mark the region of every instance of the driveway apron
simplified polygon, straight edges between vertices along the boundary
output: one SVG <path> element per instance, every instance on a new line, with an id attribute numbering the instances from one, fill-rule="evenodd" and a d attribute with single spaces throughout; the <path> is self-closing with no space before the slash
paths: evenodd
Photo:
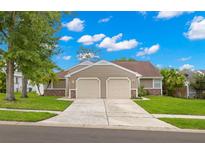
<path id="1" fill-rule="evenodd" d="M 108 124 L 107 118 L 105 110 L 105 107 L 103 99 L 77 99 L 63 112 L 57 116 L 47 120 L 43 121 L 43 123 L 50 123 L 70 125 L 81 125 L 85 126 L 88 125 L 107 126 Z"/>
<path id="2" fill-rule="evenodd" d="M 108 115 L 109 125 L 112 126 L 121 126 L 140 127 L 159 128 L 175 128 L 175 127 L 171 125 L 159 120 L 155 118 L 138 105 L 131 100 L 129 99 L 108 99 L 106 100 L 105 100 L 107 115 Z"/>
<path id="3" fill-rule="evenodd" d="M 72 103 L 73 104 L 69 107 L 63 112 L 57 116 L 47 120 L 40 122 L 41 123 L 52 123 L 62 125 L 71 125 L 76 126 L 74 125 L 89 126 L 95 126 L 110 127 L 114 126 L 115 127 L 119 126 L 130 127 L 163 128 L 175 128 L 175 127 L 171 125 L 157 119 L 147 112 L 142 108 L 131 100 L 129 99 L 77 99 Z"/>

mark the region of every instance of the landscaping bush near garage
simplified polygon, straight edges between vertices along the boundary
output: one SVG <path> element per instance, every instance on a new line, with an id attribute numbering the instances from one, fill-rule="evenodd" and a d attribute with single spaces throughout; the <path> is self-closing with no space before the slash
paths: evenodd
<path id="1" fill-rule="evenodd" d="M 205 129 L 205 119 L 192 119 L 176 118 L 159 118 L 159 119 L 175 126 L 179 128 L 188 129 Z"/>
<path id="2" fill-rule="evenodd" d="M 149 95 L 149 94 L 148 90 L 144 89 L 143 85 L 142 87 L 141 85 L 138 89 L 138 96 L 141 97 Z"/>
<path id="3" fill-rule="evenodd" d="M 71 103 L 72 102 L 68 101 L 55 100 L 59 97 L 51 96 L 38 96 L 37 94 L 33 93 L 29 93 L 28 96 L 30 97 L 26 98 L 21 98 L 21 94 L 19 93 L 16 94 L 16 101 L 9 101 L 5 100 L 5 94 L 1 93 L 0 96 L 0 108 L 5 108 L 18 109 L 22 109 L 39 110 L 46 110 L 61 111 L 65 110 Z"/>
<path id="4" fill-rule="evenodd" d="M 12 111 L 5 111 L 1 110 L 0 113 L 0 121 L 10 121 L 27 122 L 35 122 L 47 119 L 52 117 L 56 115 L 57 114 L 45 112 L 28 112 Z"/>
<path id="5" fill-rule="evenodd" d="M 201 99 L 187 99 L 179 98 L 164 96 L 146 96 L 151 100 L 135 100 L 136 103 L 152 114 L 175 114 L 192 115 L 205 115 L 205 100 Z"/>

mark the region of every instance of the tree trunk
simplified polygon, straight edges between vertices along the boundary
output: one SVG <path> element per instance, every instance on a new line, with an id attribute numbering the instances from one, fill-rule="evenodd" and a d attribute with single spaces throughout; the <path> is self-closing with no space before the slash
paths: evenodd
<path id="1" fill-rule="evenodd" d="M 52 81 L 50 80 L 47 85 L 46 88 L 46 89 L 49 88 L 50 85 Z"/>
<path id="2" fill-rule="evenodd" d="M 15 100 L 14 91 L 14 62 L 10 60 L 8 60 L 7 63 L 7 69 L 6 84 L 6 100 L 11 101 Z"/>
<path id="3" fill-rule="evenodd" d="M 42 93 L 41 95 L 40 86 L 39 84 L 35 85 L 37 86 L 37 90 L 38 90 L 40 96 L 44 96 L 43 95 Z"/>
<path id="4" fill-rule="evenodd" d="M 22 79 L 22 96 L 20 97 L 25 98 L 27 98 L 28 97 L 27 92 L 27 88 L 28 80 L 27 79 L 23 74 Z"/>
<path id="5" fill-rule="evenodd" d="M 7 69 L 6 84 L 6 100 L 11 101 L 15 100 L 14 91 L 14 60 L 10 59 L 8 59 L 7 62 Z M 15 22 L 15 12 L 11 12 L 11 24 L 8 30 L 8 32 L 10 35 L 12 31 L 13 33 Z M 8 52 L 13 52 L 13 43 L 10 39 L 9 41 L 8 46 Z"/>

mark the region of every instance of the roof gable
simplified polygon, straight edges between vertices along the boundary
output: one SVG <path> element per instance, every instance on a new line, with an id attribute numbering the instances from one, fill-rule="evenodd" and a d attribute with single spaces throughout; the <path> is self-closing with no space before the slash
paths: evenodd
<path id="1" fill-rule="evenodd" d="M 131 70 L 118 65 L 104 60 L 100 60 L 102 61 L 99 61 L 83 68 L 71 73 L 69 73 L 64 77 L 69 77 L 73 75 L 74 74 L 78 73 L 79 72 L 87 69 L 97 65 L 110 65 L 118 68 L 131 73 L 137 75 L 135 76 L 140 76 L 142 75 L 138 73 Z"/>
<path id="2" fill-rule="evenodd" d="M 58 78 L 64 78 L 65 76 L 66 75 L 73 72 L 83 68 L 87 66 L 94 64 L 93 63 L 89 61 L 84 61 L 86 62 L 83 62 L 68 69 L 64 71 L 58 72 L 57 75 Z"/>
<path id="3" fill-rule="evenodd" d="M 92 65 L 94 63 L 90 61 L 85 61 L 83 62 L 82 62 L 79 64 L 77 65 Z"/>

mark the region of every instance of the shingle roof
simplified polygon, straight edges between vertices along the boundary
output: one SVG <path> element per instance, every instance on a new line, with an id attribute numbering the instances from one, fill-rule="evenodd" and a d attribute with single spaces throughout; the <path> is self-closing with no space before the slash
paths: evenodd
<path id="1" fill-rule="evenodd" d="M 140 74 L 145 77 L 162 77 L 159 70 L 155 67 L 154 66 L 154 65 L 149 62 L 145 61 L 113 61 L 113 63 L 114 63 L 121 66 L 131 70 Z"/>
<path id="2" fill-rule="evenodd" d="M 113 63 L 123 67 L 132 71 L 140 74 L 145 77 L 161 77 L 161 75 L 158 69 L 153 66 L 150 62 L 140 61 L 114 61 Z M 57 75 L 58 78 L 64 78 L 64 76 L 75 71 L 84 67 L 87 66 L 86 64 L 84 65 L 77 65 L 72 68 L 69 69 L 64 71 L 58 72 Z"/>
<path id="3" fill-rule="evenodd" d="M 65 75 L 69 73 L 69 70 L 65 70 L 67 71 L 62 71 L 57 73 L 57 77 L 60 78 L 64 78 Z"/>
<path id="4" fill-rule="evenodd" d="M 64 78 L 64 76 L 75 71 L 84 67 L 88 66 L 88 64 L 82 63 L 84 64 L 80 64 L 68 69 L 57 73 L 57 77 L 60 78 Z"/>

